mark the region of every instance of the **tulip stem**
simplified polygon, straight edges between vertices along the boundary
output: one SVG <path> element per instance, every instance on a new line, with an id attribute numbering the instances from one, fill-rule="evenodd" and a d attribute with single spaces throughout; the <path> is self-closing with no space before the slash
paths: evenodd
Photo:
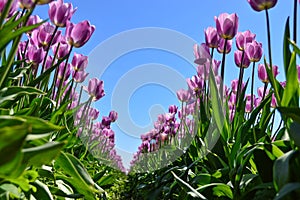
<path id="1" fill-rule="evenodd" d="M 56 99 L 57 105 L 59 100 L 59 99 L 61 95 L 61 91 L 63 83 L 65 80 L 64 81 L 65 77 L 66 69 L 68 66 L 68 61 L 73 48 L 73 45 L 72 45 L 66 59 L 65 64 L 63 71 L 62 77 L 63 76 L 59 83 L 59 87 L 58 87 Z"/>
<path id="2" fill-rule="evenodd" d="M 296 44 L 297 40 L 297 10 L 298 0 L 294 0 L 294 21 L 293 26 L 294 24 L 293 31 L 293 39 Z"/>
<path id="3" fill-rule="evenodd" d="M 269 60 L 269 64 L 271 69 L 270 71 L 271 77 L 269 77 L 270 82 L 272 86 L 274 89 L 274 93 L 276 98 L 279 105 L 279 107 L 281 102 L 280 100 L 280 96 L 279 96 L 277 84 L 276 84 L 273 71 L 272 59 L 271 44 L 271 38 L 270 21 L 269 16 L 268 9 L 265 10 L 266 15 L 267 31 L 268 46 Z"/>
<path id="4" fill-rule="evenodd" d="M 224 78 L 225 64 L 226 51 L 227 45 L 227 40 L 229 39 L 225 39 L 223 51 L 222 61 L 221 70 L 221 82 L 224 82 Z"/>
<path id="5" fill-rule="evenodd" d="M 54 31 L 53 32 L 51 39 L 47 47 L 45 57 L 44 55 L 43 65 L 42 63 L 41 75 L 44 71 L 44 70 L 47 58 L 49 51 L 55 36 L 58 30 L 58 26 L 56 26 Z"/>
<path id="6" fill-rule="evenodd" d="M 252 72 L 251 87 L 251 111 L 252 111 L 254 103 L 253 101 L 254 89 L 254 80 L 255 66 L 255 62 L 253 62 Z"/>
<path id="7" fill-rule="evenodd" d="M 242 88 L 242 83 L 244 72 L 243 64 L 244 60 L 245 50 L 244 52 L 243 50 L 242 55 L 240 66 L 239 78 L 238 83 L 237 93 L 236 100 L 236 105 L 238 105 L 239 99 L 240 91 Z"/>

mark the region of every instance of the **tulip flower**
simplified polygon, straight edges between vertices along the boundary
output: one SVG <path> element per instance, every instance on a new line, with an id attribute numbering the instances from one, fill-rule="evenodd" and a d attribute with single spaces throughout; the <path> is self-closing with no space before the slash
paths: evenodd
<path id="1" fill-rule="evenodd" d="M 191 91 L 195 92 L 196 95 L 199 95 L 204 87 L 204 79 L 203 79 L 200 77 L 195 75 L 193 76 L 191 77 L 193 78 L 188 78 L 187 81 L 188 86 Z"/>
<path id="2" fill-rule="evenodd" d="M 245 52 L 251 62 L 256 62 L 260 61 L 261 58 L 263 53 L 262 44 L 263 43 L 259 43 L 256 41 L 252 41 L 251 43 L 247 43 L 246 45 Z"/>
<path id="3" fill-rule="evenodd" d="M 261 64 L 259 64 L 258 67 L 258 76 L 261 81 L 265 83 L 268 83 L 269 81 L 265 65 Z M 274 77 L 275 79 L 276 77 L 279 73 L 278 70 L 278 66 L 274 65 L 273 65 L 272 69 Z"/>
<path id="4" fill-rule="evenodd" d="M 63 3 L 63 0 L 56 0 L 58 1 L 51 2 L 49 5 L 49 12 L 48 10 L 49 17 L 52 23 L 59 27 L 66 27 L 67 20 L 68 21 L 69 21 L 76 10 L 78 8 L 73 9 L 73 5 L 70 3 Z"/>
<path id="5" fill-rule="evenodd" d="M 115 122 L 116 121 L 118 117 L 118 113 L 115 111 L 110 111 L 109 116 L 110 120 L 113 122 Z"/>
<path id="6" fill-rule="evenodd" d="M 170 105 L 169 108 L 169 113 L 177 113 L 178 107 L 175 105 Z"/>
<path id="7" fill-rule="evenodd" d="M 57 53 L 57 57 L 58 59 L 62 59 L 66 56 L 67 56 L 70 51 L 70 46 L 65 40 L 63 36 L 61 36 L 59 40 L 60 40 L 60 43 L 53 44 L 52 47 L 53 54 Z"/>
<path id="8" fill-rule="evenodd" d="M 72 74 L 72 76 L 75 82 L 80 83 L 84 82 L 86 78 L 86 77 L 90 74 L 85 72 L 85 71 L 73 71 Z"/>
<path id="9" fill-rule="evenodd" d="M 254 10 L 259 12 L 260 11 L 272 8 L 276 5 L 277 1 L 278 0 L 247 0 L 250 5 Z"/>
<path id="10" fill-rule="evenodd" d="M 211 59 L 211 56 L 210 55 L 208 45 L 207 47 L 205 43 L 203 43 L 200 45 L 195 44 L 194 47 L 194 51 L 195 61 L 193 61 L 197 64 L 201 65 L 205 63 Z"/>
<path id="11" fill-rule="evenodd" d="M 245 48 L 247 43 L 251 43 L 255 39 L 256 35 L 253 33 L 252 33 L 248 30 L 244 32 L 238 32 L 236 36 L 236 45 L 239 50 L 243 51 Z"/>
<path id="12" fill-rule="evenodd" d="M 13 0 L 11 4 L 10 9 L 7 16 L 8 18 L 12 16 L 13 16 L 13 14 L 17 11 L 18 7 L 19 0 Z M 4 9 L 7 4 L 7 0 L 0 0 L 0 15 L 1 15 Z"/>
<path id="13" fill-rule="evenodd" d="M 198 65 L 197 68 L 197 72 L 198 76 L 202 78 L 207 80 L 209 79 L 210 65 L 211 63 L 212 71 L 214 72 L 214 76 L 217 76 L 218 74 L 218 70 L 221 63 L 221 61 L 218 61 L 214 59 L 213 62 L 207 62 L 203 65 Z"/>
<path id="14" fill-rule="evenodd" d="M 231 39 L 236 35 L 238 27 L 238 17 L 235 13 L 231 14 L 225 13 L 223 13 L 218 16 L 220 17 L 215 17 L 217 31 L 219 35 L 221 38 L 230 40 Z"/>
<path id="15" fill-rule="evenodd" d="M 88 64 L 88 57 L 81 54 L 74 53 L 73 59 L 72 60 L 71 65 L 75 72 L 76 71 L 81 71 L 85 70 Z"/>
<path id="16" fill-rule="evenodd" d="M 224 47 L 225 39 L 221 38 L 219 41 L 219 45 L 217 49 L 219 53 L 224 53 Z M 227 54 L 230 53 L 232 46 L 232 40 L 226 40 L 227 44 L 226 45 L 226 49 L 225 53 Z"/>
<path id="17" fill-rule="evenodd" d="M 19 0 L 19 5 L 21 9 L 29 9 L 33 8 L 34 4 L 35 4 L 34 0 Z"/>
<path id="18" fill-rule="evenodd" d="M 26 26 L 29 26 L 37 24 L 41 22 L 42 22 L 42 21 L 38 15 L 31 15 L 28 20 L 26 24 Z M 37 30 L 38 28 L 38 27 L 34 29 L 27 32 L 29 35 L 31 34 L 33 30 Z"/>
<path id="19" fill-rule="evenodd" d="M 26 54 L 26 58 L 27 58 L 29 62 L 31 62 L 35 64 L 37 64 L 41 63 L 44 57 L 45 53 L 43 49 L 41 48 L 39 48 L 34 45 L 29 45 L 29 47 L 27 49 Z"/>
<path id="20" fill-rule="evenodd" d="M 205 32 L 205 37 L 206 45 L 211 48 L 217 48 L 219 43 L 219 36 L 216 28 L 212 27 L 208 27 L 204 32 Z"/>
<path id="21" fill-rule="evenodd" d="M 234 52 L 234 59 L 235 63 L 238 67 L 247 68 L 249 67 L 250 63 L 250 61 L 247 55 L 248 54 L 246 54 L 243 52 L 238 50 Z M 242 60 L 243 58 L 243 62 L 242 64 Z M 243 55 L 244 53 L 244 57 Z"/>
<path id="22" fill-rule="evenodd" d="M 39 5 L 42 5 L 47 4 L 53 1 L 54 0 L 38 0 L 35 2 Z"/>
<path id="23" fill-rule="evenodd" d="M 103 81 L 100 81 L 100 80 L 96 78 L 93 78 L 89 80 L 88 87 L 84 87 L 84 88 L 92 98 L 93 101 L 96 101 L 103 97 L 105 95 L 103 87 Z"/>
<path id="24" fill-rule="evenodd" d="M 86 20 L 76 24 L 74 24 L 68 21 L 67 20 L 66 33 L 66 38 L 69 44 L 77 48 L 81 47 L 82 46 L 88 41 L 95 30 L 95 26 L 94 26 L 89 23 L 90 22 Z"/>
<path id="25" fill-rule="evenodd" d="M 179 101 L 184 102 L 186 102 L 190 100 L 191 96 L 189 91 L 187 90 L 181 89 L 176 93 L 177 95 L 177 99 L 178 97 Z"/>

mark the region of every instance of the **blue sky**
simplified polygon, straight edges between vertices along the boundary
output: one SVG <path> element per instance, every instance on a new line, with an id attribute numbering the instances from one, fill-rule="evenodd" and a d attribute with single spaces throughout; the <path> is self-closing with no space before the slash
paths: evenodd
<path id="1" fill-rule="evenodd" d="M 134 49 L 134 37 L 127 41 L 121 38 L 123 31 L 135 30 L 147 27 L 157 28 L 187 37 L 186 39 L 199 43 L 204 42 L 204 29 L 209 26 L 215 26 L 214 17 L 224 12 L 232 13 L 236 12 L 239 17 L 239 31 L 249 30 L 257 34 L 256 39 L 263 43 L 264 53 L 267 53 L 266 42 L 265 12 L 254 12 L 245 0 L 211 0 L 207 1 L 191 0 L 184 3 L 178 0 L 168 1 L 155 0 L 149 1 L 134 0 L 126 1 L 114 0 L 108 1 L 90 0 L 86 1 L 72 0 L 73 5 L 78 8 L 71 21 L 76 23 L 86 19 L 96 26 L 96 30 L 88 43 L 83 47 L 74 51 L 93 57 L 88 69 L 90 73 L 104 80 L 106 96 L 95 104 L 101 115 L 107 115 L 110 110 L 122 107 L 129 110 L 129 116 L 125 113 L 119 113 L 120 122 L 131 117 L 132 121 L 127 123 L 128 126 L 135 126 L 144 130 L 148 129 L 152 124 L 149 109 L 153 107 L 151 116 L 156 115 L 163 110 L 167 111 L 168 105 L 175 104 L 180 105 L 174 94 L 172 86 L 179 84 L 178 73 L 184 79 L 192 76 L 196 72 L 191 63 L 193 59 L 193 47 L 188 43 L 183 44 L 181 39 L 173 39 L 160 41 L 166 45 L 173 45 L 172 48 L 183 48 L 186 56 L 176 54 L 160 47 Z M 282 61 L 282 42 L 284 27 L 287 16 L 292 15 L 292 1 L 279 1 L 276 7 L 270 10 L 272 37 L 273 63 L 279 66 L 281 74 L 279 79 L 283 80 Z M 116 133 L 116 147 L 122 151 L 135 152 L 140 142 L 138 135 L 142 133 L 124 133 L 126 122 L 122 124 L 112 126 Z M 233 45 L 233 51 L 228 57 L 225 71 L 226 83 L 233 79 L 238 77 L 238 70 L 233 61 L 233 52 L 237 48 Z M 96 72 L 104 65 L 103 57 L 108 57 L 116 53 L 117 54 L 111 62 L 106 62 L 105 71 L 100 74 Z M 138 69 L 154 69 L 161 67 L 169 71 L 153 71 L 149 73 L 134 72 Z M 45 19 L 47 15 L 48 5 L 37 9 L 40 16 Z M 123 54 L 117 53 L 119 49 L 133 45 L 133 49 Z M 146 40 L 150 37 L 145 32 L 136 37 Z M 128 94 L 123 93 L 126 88 L 136 89 Z M 169 84 L 164 86 L 156 81 L 163 81 L 168 80 Z M 252 70 L 248 68 L 245 73 L 247 78 Z M 159 42 L 154 38 L 150 38 L 150 42 Z M 135 88 L 129 84 L 138 84 Z M 161 105 L 163 109 L 159 109 L 156 105 Z M 103 44 L 113 44 L 113 46 L 106 46 Z M 258 80 L 255 86 L 260 86 Z M 121 42 L 117 43 L 118 36 Z M 100 51 L 102 55 L 97 55 Z M 149 81 L 153 77 L 154 81 Z M 129 75 L 131 71 L 133 76 Z"/>

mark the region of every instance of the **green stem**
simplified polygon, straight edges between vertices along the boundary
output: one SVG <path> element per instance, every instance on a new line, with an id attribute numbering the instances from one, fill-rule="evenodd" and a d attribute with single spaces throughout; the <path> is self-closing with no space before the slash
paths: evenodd
<path id="1" fill-rule="evenodd" d="M 240 91 L 242 88 L 242 83 L 244 71 L 243 65 L 245 52 L 244 50 L 242 53 L 242 55 L 240 67 L 239 76 L 238 85 L 237 92 L 236 101 L 236 105 L 238 104 L 239 100 Z"/>
<path id="2" fill-rule="evenodd" d="M 221 83 L 224 83 L 224 78 L 225 64 L 226 51 L 227 45 L 227 40 L 229 39 L 225 39 L 224 45 L 222 58 L 221 71 Z M 221 91 L 223 91 L 223 88 L 221 88 Z M 222 85 L 223 87 L 223 84 Z"/>
<path id="3" fill-rule="evenodd" d="M 56 100 L 58 103 L 59 98 L 61 97 L 62 91 L 61 91 L 63 83 L 65 80 L 65 75 L 68 63 L 69 58 L 73 48 L 73 46 L 71 46 L 70 50 L 66 59 L 64 68 L 62 80 L 61 78 L 57 92 Z M 56 81 L 55 79 L 54 81 Z"/>
<path id="4" fill-rule="evenodd" d="M 280 100 L 280 96 L 279 96 L 277 84 L 276 84 L 274 75 L 273 70 L 272 60 L 271 43 L 271 37 L 270 22 L 268 10 L 267 8 L 265 11 L 266 16 L 267 30 L 268 47 L 269 60 L 269 64 L 271 69 L 270 71 L 271 73 L 271 77 L 269 77 L 270 81 L 271 84 L 274 89 L 274 93 L 277 100 L 279 107 L 281 102 Z"/>
<path id="5" fill-rule="evenodd" d="M 48 54 L 49 54 L 49 51 L 55 36 L 57 32 L 59 27 L 57 26 L 56 26 L 51 38 L 51 39 L 47 47 L 45 56 L 43 62 L 41 71 L 41 75 L 43 73 L 45 66 Z M 58 49 L 57 50 L 58 52 Z"/>
<path id="6" fill-rule="evenodd" d="M 3 25 L 3 23 L 8 14 L 12 4 L 13 0 L 8 0 L 7 3 L 6 3 L 2 13 L 1 12 L 0 21 L 0 30 L 2 29 Z"/>
<path id="7" fill-rule="evenodd" d="M 262 100 L 264 100 L 266 93 L 268 85 L 267 81 L 264 85 L 263 96 L 262 95 Z"/>
<path id="8" fill-rule="evenodd" d="M 254 78 L 255 66 L 255 62 L 253 62 L 252 72 L 251 87 L 251 111 L 252 111 L 254 103 L 253 101 L 254 89 Z"/>
<path id="9" fill-rule="evenodd" d="M 293 39 L 296 44 L 297 40 L 297 10 L 298 0 L 294 0 L 294 14 L 293 18 L 294 16 L 293 25 L 294 25 L 293 28 Z"/>

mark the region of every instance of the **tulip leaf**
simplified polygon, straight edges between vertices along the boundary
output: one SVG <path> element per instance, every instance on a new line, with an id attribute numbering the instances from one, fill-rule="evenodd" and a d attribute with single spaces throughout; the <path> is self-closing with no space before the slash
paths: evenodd
<path id="1" fill-rule="evenodd" d="M 38 180 L 34 181 L 36 182 L 31 183 L 36 189 L 36 191 L 31 194 L 35 197 L 35 199 L 52 200 L 53 200 L 52 194 L 51 193 L 47 185 Z"/>
<path id="2" fill-rule="evenodd" d="M 298 92 L 299 86 L 298 78 L 298 74 L 296 66 L 296 55 L 294 51 L 291 56 L 290 63 L 287 72 L 286 82 L 286 86 L 284 90 L 282 99 L 281 104 L 281 106 L 287 106 L 291 104 L 290 103 L 290 102 L 294 95 L 295 95 L 299 96 L 295 93 Z M 291 105 L 292 106 L 298 106 L 296 105 Z"/>
<path id="3" fill-rule="evenodd" d="M 14 102 L 19 98 L 25 95 L 44 95 L 46 94 L 42 91 L 33 87 L 23 86 L 9 86 L 11 87 L 2 88 L 4 89 L 0 90 L 0 104 L 1 106 L 0 107 L 4 107 L 5 106 L 10 107 L 10 104 Z M 6 105 L 2 105 L 4 102 L 9 104 Z"/>
<path id="4" fill-rule="evenodd" d="M 300 124 L 296 122 L 293 122 L 290 126 L 290 131 L 289 133 L 290 137 L 294 142 L 299 149 L 300 147 Z"/>
<path id="5" fill-rule="evenodd" d="M 23 144 L 24 141 L 28 131 L 29 126 L 25 123 L 18 125 L 1 127 L 0 130 L 0 177 L 7 177 L 11 176 L 16 177 L 21 174 L 15 174 L 13 173 L 18 167 L 21 163 L 23 156 L 23 155 L 21 151 Z"/>
<path id="6" fill-rule="evenodd" d="M 300 108 L 298 107 L 277 107 L 277 108 L 281 114 L 285 116 L 286 117 L 292 118 L 295 121 L 299 123 L 300 123 Z"/>
<path id="7" fill-rule="evenodd" d="M 62 179 L 70 183 L 77 191 L 85 196 L 85 199 L 95 199 L 95 197 L 91 194 L 96 193 L 101 193 L 105 191 L 97 185 L 93 180 L 86 170 L 83 165 L 77 158 L 70 154 L 66 153 L 61 153 L 59 157 L 57 158 L 55 162 L 55 166 L 60 168 L 63 172 L 69 176 L 57 176 L 57 179 Z"/>
<path id="8" fill-rule="evenodd" d="M 27 165 L 25 166 L 30 166 L 32 165 L 38 167 L 39 167 L 45 164 L 48 164 L 58 156 L 65 143 L 53 142 L 49 142 L 45 144 L 40 146 L 23 149 L 22 151 L 24 154 L 23 163 Z"/>
<path id="9" fill-rule="evenodd" d="M 294 150 L 292 150 L 279 157 L 275 162 L 273 168 L 273 177 L 275 189 L 278 191 L 279 190 L 289 181 L 290 161 L 294 155 L 298 154 L 298 152 Z"/>
<path id="10" fill-rule="evenodd" d="M 300 49 L 294 41 L 290 40 L 289 41 L 291 45 L 292 45 L 294 50 L 296 53 L 296 55 L 297 53 L 299 57 L 300 55 Z"/>
<path id="11" fill-rule="evenodd" d="M 296 190 L 300 191 L 300 183 L 296 182 L 291 182 L 293 183 L 289 183 L 283 186 L 281 190 L 277 193 L 274 199 L 274 200 L 278 200 L 285 199 L 286 195 L 287 195 Z"/>

